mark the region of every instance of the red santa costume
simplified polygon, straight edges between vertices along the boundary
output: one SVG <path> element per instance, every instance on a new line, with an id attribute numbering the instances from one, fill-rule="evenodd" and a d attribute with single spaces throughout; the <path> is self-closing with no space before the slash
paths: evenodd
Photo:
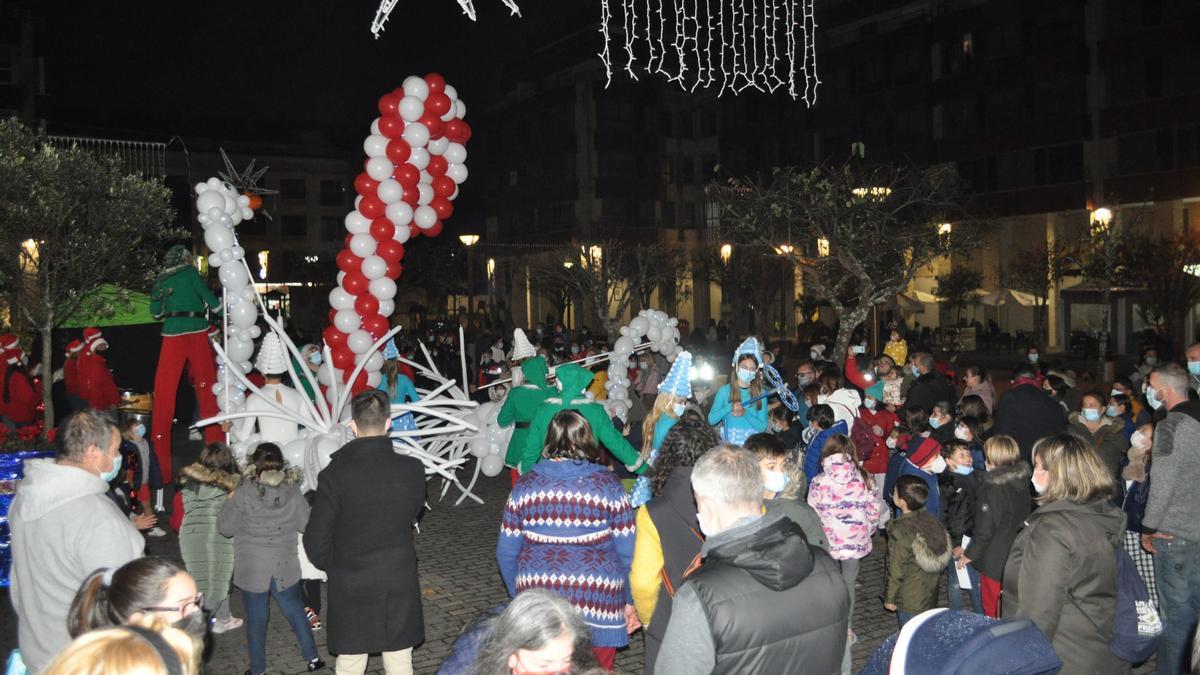
<path id="1" fill-rule="evenodd" d="M 112 373 L 108 368 L 105 358 L 99 354 L 109 347 L 99 328 L 90 327 L 84 330 L 84 347 L 80 355 L 77 367 L 80 395 L 87 403 L 88 407 L 98 410 L 107 410 L 119 405 L 121 398 Z"/>
<path id="2" fill-rule="evenodd" d="M 66 347 L 66 359 L 63 370 L 65 390 L 69 397 L 77 398 L 82 400 L 83 396 L 81 392 L 78 368 L 79 360 L 79 356 L 84 347 L 83 341 L 76 339 L 68 343 Z"/>
<path id="3" fill-rule="evenodd" d="M 40 392 L 26 370 L 24 354 L 18 347 L 4 351 L 5 368 L 2 382 L 0 382 L 0 415 L 17 427 L 29 426 L 37 421 L 38 414 L 37 407 L 41 397 Z"/>

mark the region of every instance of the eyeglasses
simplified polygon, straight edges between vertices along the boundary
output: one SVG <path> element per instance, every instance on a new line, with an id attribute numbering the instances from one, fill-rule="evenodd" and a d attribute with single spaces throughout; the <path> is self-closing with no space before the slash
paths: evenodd
<path id="1" fill-rule="evenodd" d="M 140 611 L 153 612 L 177 612 L 181 614 L 185 614 L 188 608 L 194 604 L 197 608 L 203 608 L 203 593 L 198 593 L 194 598 L 185 601 L 181 604 L 173 607 L 159 606 L 154 606 L 142 607 Z"/>

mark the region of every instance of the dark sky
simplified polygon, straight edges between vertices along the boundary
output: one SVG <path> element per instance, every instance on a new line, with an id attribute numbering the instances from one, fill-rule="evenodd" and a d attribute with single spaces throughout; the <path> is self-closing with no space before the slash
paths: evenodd
<path id="1" fill-rule="evenodd" d="M 379 40 L 368 31 L 377 6 L 372 0 L 279 2 L 275 0 L 182 2 L 163 0 L 156 2 L 52 2 L 45 5 L 49 51 L 47 61 L 47 90 L 51 97 L 51 121 L 74 126 L 142 130 L 152 127 L 175 133 L 190 133 L 183 125 L 207 118 L 276 120 L 281 124 L 351 125 L 357 135 L 375 113 L 375 101 L 383 93 L 399 85 L 405 76 L 438 70 L 455 86 L 470 110 L 493 95 L 498 65 L 525 49 L 528 35 L 536 42 L 537 26 L 554 19 L 555 6 L 579 0 L 520 0 L 525 18 L 511 17 L 500 0 L 476 0 L 479 22 L 470 22 L 454 0 L 400 0 Z"/>

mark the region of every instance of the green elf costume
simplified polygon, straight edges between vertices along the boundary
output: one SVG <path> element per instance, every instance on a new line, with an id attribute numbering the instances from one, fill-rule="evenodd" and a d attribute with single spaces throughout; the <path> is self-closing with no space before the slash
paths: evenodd
<path id="1" fill-rule="evenodd" d="M 164 269 L 156 280 L 151 293 L 150 311 L 155 317 L 163 320 L 162 341 L 155 377 L 154 392 L 155 403 L 152 415 L 152 440 L 164 478 L 172 477 L 171 425 L 174 417 L 176 394 L 185 366 L 189 372 L 202 417 L 213 417 L 219 412 L 211 387 L 216 381 L 215 355 L 208 338 L 208 311 L 220 313 L 221 303 L 207 286 L 192 263 L 190 251 L 177 244 L 169 250 L 164 261 Z M 211 425 L 205 431 L 206 443 L 225 440 L 219 425 Z"/>
<path id="2" fill-rule="evenodd" d="M 641 459 L 640 454 L 616 428 L 602 404 L 586 398 L 584 393 L 594 377 L 592 372 L 576 364 L 566 364 L 556 368 L 556 375 L 560 390 L 558 395 L 546 399 L 539 407 L 534 417 L 522 454 L 520 469 L 523 474 L 541 459 L 544 444 L 550 423 L 555 415 L 562 410 L 576 410 L 587 420 L 598 442 L 631 471 L 638 474 L 644 473 L 647 466 Z"/>
<path id="3" fill-rule="evenodd" d="M 514 468 L 514 483 L 517 476 L 532 422 L 539 407 L 554 391 L 546 382 L 548 367 L 544 357 L 536 356 L 521 363 L 519 367 L 524 379 L 524 384 L 511 388 L 498 414 L 497 423 L 501 426 L 516 425 L 508 446 L 505 461 L 506 465 Z"/>

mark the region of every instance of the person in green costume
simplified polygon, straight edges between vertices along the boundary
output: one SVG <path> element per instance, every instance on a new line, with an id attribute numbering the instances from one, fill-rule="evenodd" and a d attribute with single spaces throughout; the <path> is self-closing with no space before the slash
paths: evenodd
<path id="1" fill-rule="evenodd" d="M 586 418 L 596 438 L 615 458 L 623 463 L 633 472 L 639 474 L 644 473 L 648 465 L 641 461 L 640 454 L 616 428 L 602 404 L 586 398 L 583 393 L 593 380 L 593 373 L 577 364 L 567 364 L 557 367 L 556 372 L 560 393 L 545 400 L 536 412 L 524 445 L 520 468 L 522 472 L 528 471 L 541 458 L 544 443 L 551 420 L 560 411 L 569 409 L 577 411 Z"/>
<path id="2" fill-rule="evenodd" d="M 545 357 L 537 356 L 523 361 L 519 367 L 525 383 L 511 388 L 497 416 L 497 423 L 501 426 L 516 425 L 508 446 L 505 461 L 506 465 L 514 467 L 513 478 L 514 484 L 518 475 L 525 446 L 530 430 L 530 426 L 538 409 L 547 397 L 551 396 L 555 391 L 546 382 L 548 369 Z"/>

